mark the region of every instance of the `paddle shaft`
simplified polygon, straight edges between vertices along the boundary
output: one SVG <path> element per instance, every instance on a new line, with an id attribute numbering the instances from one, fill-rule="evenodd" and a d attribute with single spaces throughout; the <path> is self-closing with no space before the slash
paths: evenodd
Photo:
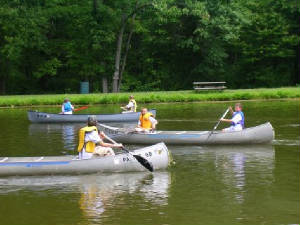
<path id="1" fill-rule="evenodd" d="M 87 107 L 89 106 L 82 106 L 82 107 L 74 109 L 73 111 L 75 112 L 78 111 L 85 109 L 89 108 Z"/>
<path id="2" fill-rule="evenodd" d="M 112 143 L 114 144 L 118 144 L 118 143 L 106 135 L 104 134 L 105 139 L 106 139 Z M 124 149 L 126 152 L 130 152 L 128 150 L 123 147 L 123 151 Z"/>
<path id="3" fill-rule="evenodd" d="M 216 130 L 222 119 L 224 119 L 224 118 L 227 114 L 229 110 L 229 108 L 228 108 L 219 120 L 213 129 L 212 132 L 215 130 Z"/>
<path id="4" fill-rule="evenodd" d="M 213 129 L 209 134 L 207 139 L 209 139 L 209 138 L 211 135 L 217 128 L 221 121 L 227 114 L 230 109 L 229 107 L 222 116 L 214 127 Z"/>

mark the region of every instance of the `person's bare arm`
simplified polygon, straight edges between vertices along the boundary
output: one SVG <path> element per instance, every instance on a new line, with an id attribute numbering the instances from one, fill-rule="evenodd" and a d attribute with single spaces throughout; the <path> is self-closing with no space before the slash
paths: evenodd
<path id="1" fill-rule="evenodd" d="M 231 122 L 233 121 L 230 119 L 221 119 L 221 121 L 226 122 L 232 123 Z"/>

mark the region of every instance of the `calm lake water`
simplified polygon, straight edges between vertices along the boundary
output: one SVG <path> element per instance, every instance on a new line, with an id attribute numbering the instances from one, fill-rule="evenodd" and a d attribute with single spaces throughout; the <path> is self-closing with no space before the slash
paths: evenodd
<path id="1" fill-rule="evenodd" d="M 276 140 L 270 145 L 230 146 L 169 146 L 177 165 L 167 171 L 147 173 L 95 174 L 80 176 L 11 177 L 7 178 L 0 177 L 0 225 L 61 225 L 88 224 L 157 225 L 169 224 L 174 225 L 217 224 L 300 224 L 299 210 L 299 146 L 300 134 L 299 130 L 300 118 L 299 108 L 300 102 L 296 101 L 253 101 L 243 102 L 247 127 L 253 126 L 270 121 L 275 130 Z M 16 109 L 0 109 L 0 156 L 28 156 L 72 154 L 77 144 L 77 130 L 85 124 L 32 124 L 27 120 L 26 109 L 17 107 Z M 231 103 L 217 103 L 158 104 L 146 106 L 157 109 L 158 129 L 165 130 L 212 130 L 217 120 Z M 115 105 L 108 106 L 100 105 L 81 111 L 83 113 L 115 113 L 119 111 L 119 106 Z M 58 112 L 59 108 L 42 107 L 33 109 L 50 112 Z M 221 124 L 219 128 L 223 128 L 226 124 Z M 128 146 L 133 149 L 139 146 Z"/>

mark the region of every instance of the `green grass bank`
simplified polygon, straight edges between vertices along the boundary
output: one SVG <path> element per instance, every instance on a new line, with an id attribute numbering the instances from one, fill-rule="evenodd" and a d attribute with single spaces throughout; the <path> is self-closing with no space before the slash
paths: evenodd
<path id="1" fill-rule="evenodd" d="M 88 104 L 104 104 L 127 103 L 129 95 L 133 94 L 138 104 L 143 103 L 179 102 L 208 101 L 220 101 L 243 100 L 270 99 L 293 98 L 300 98 L 300 87 L 287 87 L 289 88 L 251 89 L 227 90 L 220 92 L 200 92 L 190 91 L 146 92 L 124 93 L 114 93 L 104 94 L 100 93 L 96 94 L 65 94 L 43 95 L 22 95 L 0 96 L 0 107 L 11 106 L 21 106 L 44 105 L 58 105 L 62 103 L 65 97 L 69 98 L 73 104 L 87 105 Z"/>

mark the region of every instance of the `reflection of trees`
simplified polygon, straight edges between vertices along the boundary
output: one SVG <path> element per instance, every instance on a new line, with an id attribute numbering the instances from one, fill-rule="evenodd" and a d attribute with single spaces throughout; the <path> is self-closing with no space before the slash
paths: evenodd
<path id="1" fill-rule="evenodd" d="M 90 219 L 99 219 L 104 212 L 115 205 L 115 201 L 119 204 L 123 202 L 125 205 L 126 199 L 121 196 L 126 195 L 131 195 L 129 196 L 138 195 L 143 196 L 149 202 L 160 205 L 166 205 L 168 202 L 168 193 L 171 182 L 170 176 L 168 172 L 156 172 L 152 174 L 144 173 L 116 174 L 104 175 L 97 175 L 86 176 L 81 179 L 82 184 L 80 188 L 81 194 L 79 202 L 80 209 L 82 210 L 84 216 Z"/>

